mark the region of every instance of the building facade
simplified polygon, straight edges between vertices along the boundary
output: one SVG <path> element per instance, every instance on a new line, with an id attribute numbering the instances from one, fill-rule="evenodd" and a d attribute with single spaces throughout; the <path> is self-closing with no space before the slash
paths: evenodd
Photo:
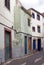
<path id="1" fill-rule="evenodd" d="M 44 34 L 43 29 L 44 28 L 43 25 L 44 19 L 43 21 L 44 17 L 40 12 L 39 12 L 32 8 L 31 7 L 28 11 L 28 13 L 31 13 L 31 16 L 26 13 L 25 14 L 24 8 L 20 8 L 16 7 L 15 10 L 16 11 L 15 14 L 15 21 L 14 25 L 16 30 L 18 31 L 18 35 L 21 34 L 20 36 L 21 36 L 19 40 L 21 39 L 21 43 L 20 41 L 21 45 L 21 54 L 22 52 L 21 56 L 23 53 L 23 55 L 32 53 L 30 52 L 32 51 L 36 51 L 34 50 L 39 51 L 41 51 L 42 50 L 44 46 L 42 45 L 44 45 L 43 41 L 44 43 L 44 39 L 43 32 Z M 22 11 L 22 9 L 23 9 L 23 10 Z M 18 25 L 17 26 L 17 24 L 18 24 Z"/>
<path id="2" fill-rule="evenodd" d="M 31 29 L 32 41 L 32 50 L 36 50 L 40 51 L 43 47 L 43 42 L 42 42 L 44 38 L 41 37 L 44 37 L 43 34 L 43 21 L 44 23 L 43 19 L 44 19 L 43 15 L 39 12 L 32 8 L 31 8 L 28 10 L 29 14 L 30 12 L 32 16 L 31 19 Z"/>
<path id="3" fill-rule="evenodd" d="M 25 25 L 28 25 L 27 21 L 28 22 L 28 18 L 30 20 L 30 16 L 31 16 L 26 10 L 24 7 L 21 7 L 22 6 L 20 2 L 18 2 L 18 0 L 13 0 L 13 1 L 12 0 L 0 0 L 0 36 L 2 37 L 0 38 L 0 58 L 2 58 L 2 62 L 8 61 L 7 60 L 10 60 L 11 58 L 16 58 L 17 57 L 23 56 L 25 54 L 28 52 L 26 51 L 27 49 L 26 49 L 27 47 L 26 47 L 27 45 L 26 45 L 27 43 L 24 45 L 24 36 L 27 36 L 27 34 L 29 34 L 30 31 L 30 29 L 28 30 L 28 26 Z M 26 23 L 23 25 L 23 28 L 21 24 L 23 24 L 23 22 Z M 20 32 L 20 34 L 18 34 Z M 24 33 L 22 34 L 22 32 Z M 25 49 L 24 46 L 25 46 Z M 17 10 L 15 11 L 15 10 Z M 16 17 L 17 16 L 17 17 Z M 25 26 L 25 27 L 24 26 Z M 30 27 L 29 27 L 30 28 Z M 26 40 L 26 39 L 25 39 Z M 27 41 L 26 41 L 27 42 Z M 25 50 L 25 51 L 24 51 Z"/>
<path id="4" fill-rule="evenodd" d="M 15 0 L 11 1 L 13 0 L 0 0 L 0 58 L 2 58 L 2 62 L 4 62 L 9 59 L 12 58 L 13 58 L 14 54 L 14 52 L 13 54 L 14 50 L 13 45 L 14 47 L 13 42 L 13 41 L 15 37 L 15 34 L 13 34 L 17 31 L 14 30 L 13 32 L 12 26 L 13 28 L 14 20 L 14 12 Z"/>
<path id="5" fill-rule="evenodd" d="M 17 31 L 17 36 L 16 37 L 19 41 L 18 45 L 20 45 L 19 50 L 20 48 L 20 55 L 22 56 L 28 53 L 29 49 L 28 51 L 28 43 L 27 45 L 28 41 L 27 42 L 29 36 L 29 40 L 31 35 L 30 36 L 31 32 L 30 22 L 31 24 L 30 20 L 31 16 L 23 6 L 21 7 L 15 7 L 15 9 L 14 16 L 15 14 L 14 19 L 15 17 L 14 21 L 15 19 L 14 26 L 14 27 Z"/>
<path id="6" fill-rule="evenodd" d="M 43 38 L 42 40 L 42 38 L 44 34 L 43 27 L 44 29 L 44 16 L 42 14 L 35 10 L 31 8 L 32 9 L 26 10 L 18 0 L 12 0 L 14 1 L 10 0 L 0 0 L 0 58 L 2 58 L 2 62 L 4 62 L 9 59 L 23 56 L 26 54 L 29 54 L 31 51 L 36 50 L 40 51 L 42 47 L 43 49 L 44 45 L 43 47 L 44 42 L 43 44 L 44 40 Z"/>

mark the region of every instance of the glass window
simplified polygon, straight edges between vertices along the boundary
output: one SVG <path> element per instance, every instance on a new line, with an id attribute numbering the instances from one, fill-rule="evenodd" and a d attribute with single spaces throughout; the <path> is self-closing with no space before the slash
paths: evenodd
<path id="1" fill-rule="evenodd" d="M 37 30 L 40 34 L 40 26 L 37 26 Z"/>
<path id="2" fill-rule="evenodd" d="M 37 14 L 37 20 L 40 20 L 40 16 L 41 15 Z"/>
<path id="3" fill-rule="evenodd" d="M 10 11 L 10 0 L 5 0 L 5 5 Z"/>
<path id="4" fill-rule="evenodd" d="M 35 32 L 35 27 L 32 27 L 33 32 Z"/>
<path id="5" fill-rule="evenodd" d="M 33 13 L 32 12 L 32 17 L 35 18 L 35 14 Z"/>
<path id="6" fill-rule="evenodd" d="M 30 26 L 30 19 L 28 19 L 28 26 Z"/>

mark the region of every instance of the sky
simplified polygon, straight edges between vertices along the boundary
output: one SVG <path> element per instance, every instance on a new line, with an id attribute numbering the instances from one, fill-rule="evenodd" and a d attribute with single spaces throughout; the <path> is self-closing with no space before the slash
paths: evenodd
<path id="1" fill-rule="evenodd" d="M 44 0 L 19 0 L 26 9 L 33 8 L 41 13 L 43 13 L 44 11 Z"/>

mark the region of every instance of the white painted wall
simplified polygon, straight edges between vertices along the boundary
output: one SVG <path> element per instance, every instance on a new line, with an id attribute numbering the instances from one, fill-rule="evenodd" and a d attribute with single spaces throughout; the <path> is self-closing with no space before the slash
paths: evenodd
<path id="1" fill-rule="evenodd" d="M 35 19 L 33 18 L 31 18 L 31 31 L 33 36 L 38 36 L 42 37 L 42 16 L 40 14 L 40 20 L 41 21 L 37 20 L 37 13 L 32 10 L 31 9 L 31 14 L 33 12 L 35 15 Z M 41 29 L 41 32 L 39 34 L 37 31 L 37 26 L 39 25 Z M 34 33 L 32 29 L 33 25 L 35 27 L 35 31 Z"/>
<path id="2" fill-rule="evenodd" d="M 32 36 L 36 36 L 41 37 L 43 36 L 42 32 L 43 34 L 43 18 L 39 13 L 40 17 L 40 21 L 38 20 L 37 19 L 37 12 L 36 12 L 32 10 L 31 9 L 31 14 L 34 13 L 35 14 L 35 18 L 32 18 L 31 16 L 31 32 Z M 37 26 L 39 25 L 41 29 L 41 32 L 39 34 L 37 31 Z M 33 48 L 33 39 L 35 38 L 36 40 L 36 50 L 37 48 L 37 39 L 39 39 L 34 37 L 32 39 L 32 50 Z M 34 33 L 32 29 L 33 25 L 35 27 L 35 31 Z M 41 47 L 43 47 L 43 43 L 41 41 Z"/>
<path id="3" fill-rule="evenodd" d="M 1 57 L 3 62 L 4 60 L 4 33 L 3 28 L 4 30 L 3 26 L 0 25 L 0 59 Z"/>
<path id="4" fill-rule="evenodd" d="M 6 8 L 6 6 L 5 6 L 5 0 L 0 0 L 0 14 L 2 14 L 4 17 L 6 17 L 8 20 L 12 21 L 10 23 L 13 24 L 14 21 L 14 6 L 15 6 L 15 0 L 12 1 L 12 0 L 10 0 L 10 11 Z M 1 21 L 2 23 L 8 24 L 9 23 L 9 21 L 7 21 L 7 22 L 6 21 Z M 6 22 L 6 23 L 5 22 Z"/>
<path id="5" fill-rule="evenodd" d="M 5 0 L 0 0 L 0 23 L 6 24 L 5 25 L 9 26 L 7 27 L 3 26 L 0 24 L 0 58 L 2 58 L 2 62 L 5 62 L 5 55 L 4 42 L 4 28 L 10 29 L 8 27 L 9 27 L 13 28 L 12 27 L 14 23 L 14 7 L 16 3 L 15 4 L 15 0 L 10 0 L 10 11 L 6 8 L 5 4 Z M 12 34 L 12 41 L 11 39 L 12 43 L 12 57 L 13 59 L 13 55 L 16 56 L 14 54 L 16 53 L 15 52 L 13 48 L 14 44 L 13 41 L 15 38 L 16 33 L 12 30 L 11 29 Z M 14 52 L 14 53 L 13 53 L 13 52 Z"/>

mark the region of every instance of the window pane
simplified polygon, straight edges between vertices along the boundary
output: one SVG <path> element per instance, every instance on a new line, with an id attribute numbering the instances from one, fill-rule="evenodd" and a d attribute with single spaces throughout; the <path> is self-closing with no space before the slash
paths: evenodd
<path id="1" fill-rule="evenodd" d="M 10 0 L 8 2 L 8 8 L 10 11 Z"/>
<path id="2" fill-rule="evenodd" d="M 5 0 L 5 5 L 10 11 L 10 0 Z"/>
<path id="3" fill-rule="evenodd" d="M 32 29 L 35 33 L 35 27 L 32 27 Z"/>
<path id="4" fill-rule="evenodd" d="M 5 0 L 5 5 L 7 8 L 7 0 Z"/>
<path id="5" fill-rule="evenodd" d="M 40 15 L 37 14 L 37 19 L 40 20 Z"/>
<path id="6" fill-rule="evenodd" d="M 35 14 L 33 13 L 32 12 L 32 17 L 35 18 Z"/>
<path id="7" fill-rule="evenodd" d="M 30 19 L 28 19 L 28 26 L 30 26 Z"/>
<path id="8" fill-rule="evenodd" d="M 38 32 L 40 32 L 40 26 L 37 27 Z"/>

